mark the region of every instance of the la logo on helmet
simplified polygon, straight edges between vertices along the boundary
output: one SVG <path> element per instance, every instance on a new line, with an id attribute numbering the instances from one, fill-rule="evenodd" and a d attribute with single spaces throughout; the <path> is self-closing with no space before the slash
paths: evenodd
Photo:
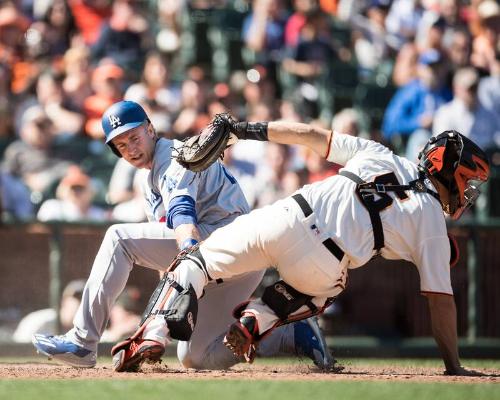
<path id="1" fill-rule="evenodd" d="M 120 118 L 114 115 L 110 115 L 109 117 L 109 121 L 112 127 L 113 128 L 117 128 L 115 127 L 121 124 Z"/>

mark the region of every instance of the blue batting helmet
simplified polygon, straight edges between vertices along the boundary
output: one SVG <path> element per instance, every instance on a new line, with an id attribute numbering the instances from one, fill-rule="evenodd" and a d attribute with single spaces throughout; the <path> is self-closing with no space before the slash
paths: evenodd
<path id="1" fill-rule="evenodd" d="M 149 119 L 143 108 L 138 103 L 131 101 L 120 101 L 110 106 L 105 112 L 102 117 L 101 123 L 105 134 L 105 141 L 119 158 L 121 155 L 111 141 L 114 138 L 126 132 L 139 126 Z"/>

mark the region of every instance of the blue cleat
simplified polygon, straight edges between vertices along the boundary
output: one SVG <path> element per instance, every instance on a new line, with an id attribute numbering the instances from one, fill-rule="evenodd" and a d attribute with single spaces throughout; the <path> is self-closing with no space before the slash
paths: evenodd
<path id="1" fill-rule="evenodd" d="M 74 367 L 83 368 L 93 368 L 96 364 L 96 352 L 84 348 L 79 346 L 67 339 L 65 335 L 56 336 L 41 334 L 34 334 L 32 338 L 32 342 L 38 353 L 46 356 L 50 359 L 54 359 Z"/>
<path id="2" fill-rule="evenodd" d="M 306 356 L 312 360 L 317 367 L 326 372 L 338 372 L 343 368 L 335 365 L 336 361 L 333 357 L 329 350 L 324 337 L 318 323 L 317 317 L 312 317 L 294 324 L 294 329 L 295 347 L 296 351 L 299 356 Z"/>

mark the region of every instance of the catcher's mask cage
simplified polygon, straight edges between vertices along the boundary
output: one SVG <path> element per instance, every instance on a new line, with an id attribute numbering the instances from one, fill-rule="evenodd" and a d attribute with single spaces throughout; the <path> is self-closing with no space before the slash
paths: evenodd
<path id="1" fill-rule="evenodd" d="M 429 139 L 426 145 L 419 155 L 419 167 L 428 176 L 434 177 L 449 191 L 449 204 L 442 204 L 444 211 L 454 219 L 458 219 L 463 213 L 467 209 L 475 202 L 479 195 L 478 187 L 489 178 L 489 162 L 485 153 L 477 145 L 457 131 L 449 130 Z"/>

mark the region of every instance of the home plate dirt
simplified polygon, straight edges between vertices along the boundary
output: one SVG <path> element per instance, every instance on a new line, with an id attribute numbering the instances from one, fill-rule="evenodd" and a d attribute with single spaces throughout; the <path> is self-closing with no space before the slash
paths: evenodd
<path id="1" fill-rule="evenodd" d="M 140 373 L 117 373 L 113 371 L 110 365 L 99 363 L 96 368 L 88 369 L 78 369 L 55 364 L 51 362 L 28 363 L 0 363 L 0 379 L 135 379 L 257 379 L 280 380 L 302 380 L 313 381 L 317 380 L 348 381 L 352 380 L 373 381 L 403 381 L 426 382 L 500 383 L 500 369 L 475 369 L 487 375 L 474 377 L 465 377 L 443 376 L 441 368 L 395 366 L 386 365 L 382 366 L 350 366 L 347 362 L 343 371 L 339 373 L 322 373 L 312 366 L 301 364 L 288 365 L 282 363 L 278 364 L 254 365 L 242 364 L 225 371 L 200 371 L 183 369 L 177 364 L 168 364 L 144 365 Z"/>

